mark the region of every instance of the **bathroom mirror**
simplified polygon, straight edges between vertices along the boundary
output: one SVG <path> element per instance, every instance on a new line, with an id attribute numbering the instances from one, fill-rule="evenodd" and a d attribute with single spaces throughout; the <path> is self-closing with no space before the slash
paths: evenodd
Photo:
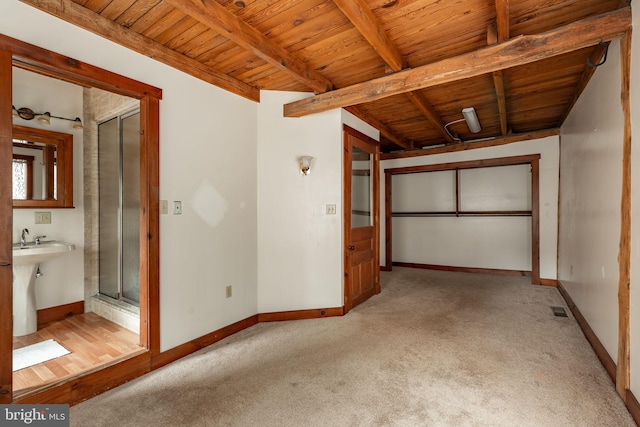
<path id="1" fill-rule="evenodd" d="M 13 160 L 12 164 L 13 180 L 13 208 L 73 208 L 73 135 L 69 134 L 13 125 Z"/>

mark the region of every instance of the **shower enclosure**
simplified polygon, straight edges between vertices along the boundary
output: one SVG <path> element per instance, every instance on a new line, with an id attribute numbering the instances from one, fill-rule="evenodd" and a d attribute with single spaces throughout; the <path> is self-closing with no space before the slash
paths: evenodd
<path id="1" fill-rule="evenodd" d="M 139 254 L 140 192 L 140 112 L 136 111 L 110 119 L 98 125 L 99 225 L 99 292 L 103 295 L 138 306 L 140 298 L 139 283 L 140 261 Z"/>

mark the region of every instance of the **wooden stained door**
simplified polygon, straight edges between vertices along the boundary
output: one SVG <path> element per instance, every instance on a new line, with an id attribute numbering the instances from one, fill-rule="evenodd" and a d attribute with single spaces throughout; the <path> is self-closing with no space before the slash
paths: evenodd
<path id="1" fill-rule="evenodd" d="M 344 299 L 345 313 L 375 294 L 380 292 L 379 277 L 379 146 L 376 141 L 353 129 L 345 126 L 343 135 L 345 152 L 344 161 L 344 184 L 345 266 Z"/>

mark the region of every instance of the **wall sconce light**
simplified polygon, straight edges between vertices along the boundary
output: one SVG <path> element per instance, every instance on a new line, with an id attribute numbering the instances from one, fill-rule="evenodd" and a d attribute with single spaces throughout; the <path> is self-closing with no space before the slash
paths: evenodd
<path id="1" fill-rule="evenodd" d="M 469 129 L 472 133 L 476 133 L 480 132 L 481 128 L 477 115 L 473 107 L 469 107 L 462 110 L 463 118 L 458 120 L 453 121 L 445 124 L 444 128 L 447 133 L 455 140 L 462 142 L 460 138 L 455 137 L 448 131 L 448 126 L 452 124 L 461 122 L 466 121 L 467 125 Z"/>
<path id="2" fill-rule="evenodd" d="M 310 156 L 302 156 L 298 158 L 299 162 L 300 173 L 305 176 L 310 174 L 311 163 L 314 158 Z"/>
<path id="3" fill-rule="evenodd" d="M 42 113 L 38 113 L 28 108 L 24 107 L 18 109 L 14 106 L 12 106 L 12 116 L 16 118 L 20 118 L 24 120 L 31 120 L 35 118 L 40 122 L 46 125 L 50 125 L 51 118 L 55 118 L 72 122 L 72 127 L 76 129 L 83 129 L 83 125 L 81 120 L 78 116 L 74 119 L 71 119 L 63 117 L 51 115 L 49 112 Z"/>

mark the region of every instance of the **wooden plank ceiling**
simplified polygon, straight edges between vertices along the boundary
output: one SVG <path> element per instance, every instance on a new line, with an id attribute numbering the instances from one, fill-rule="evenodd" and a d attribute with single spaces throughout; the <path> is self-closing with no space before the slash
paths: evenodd
<path id="1" fill-rule="evenodd" d="M 311 92 L 317 94 L 305 102 L 286 105 L 285 115 L 298 116 L 342 106 L 381 130 L 381 150 L 386 152 L 488 138 L 559 128 L 595 69 L 587 62 L 598 63 L 605 49 L 602 43 L 619 37 L 632 25 L 628 0 L 236 0 L 20 0 L 56 16 L 246 98 L 258 101 L 260 89 Z M 474 106 L 483 130 L 472 134 L 464 122 L 450 124 L 446 132 L 445 124 L 462 119 L 461 109 Z"/>

